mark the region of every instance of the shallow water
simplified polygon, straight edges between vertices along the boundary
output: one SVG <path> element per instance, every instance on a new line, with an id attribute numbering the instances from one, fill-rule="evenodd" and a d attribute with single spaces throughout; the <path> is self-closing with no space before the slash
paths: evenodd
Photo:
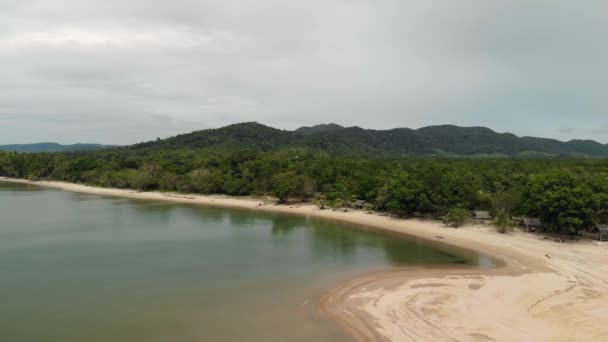
<path id="1" fill-rule="evenodd" d="M 432 247 L 419 240 L 405 240 L 392 236 L 354 229 L 345 225 L 319 220 L 283 215 L 96 196 L 0 182 L 0 341 L 292 341 L 348 341 L 347 337 L 332 323 L 318 317 L 317 306 L 320 295 L 338 281 L 366 271 L 415 264 L 478 263 L 477 256 Z"/>

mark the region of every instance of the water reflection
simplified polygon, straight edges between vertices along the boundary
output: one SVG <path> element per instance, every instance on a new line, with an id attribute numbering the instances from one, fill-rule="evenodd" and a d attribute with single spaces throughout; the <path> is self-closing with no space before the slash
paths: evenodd
<path id="1" fill-rule="evenodd" d="M 462 253 L 454 252 L 444 249 L 431 248 L 428 243 L 420 239 L 413 238 L 405 239 L 401 235 L 354 229 L 344 224 L 338 224 L 320 220 L 311 220 L 298 217 L 277 216 L 272 218 L 272 227 L 271 232 L 274 237 L 285 237 L 302 229 L 306 230 L 310 240 L 311 255 L 316 259 L 334 258 L 350 259 L 362 249 L 377 249 L 382 250 L 388 263 L 395 266 L 407 264 L 442 263 L 465 263 L 494 265 L 492 259 L 487 258 L 476 260 L 476 256 L 467 256 Z"/>
<path id="2" fill-rule="evenodd" d="M 198 206 L 186 206 L 185 209 L 190 209 L 186 211 L 191 217 L 205 223 L 217 223 L 228 222 L 229 220 L 230 213 L 222 209 L 214 208 L 206 208 Z"/>
<path id="3" fill-rule="evenodd" d="M 333 257 L 352 258 L 356 251 L 358 243 L 363 241 L 365 238 L 365 234 L 353 234 L 348 230 L 326 222 L 316 222 L 311 227 L 311 232 L 312 242 L 311 246 L 312 254 L 319 258 L 325 258 L 329 256 Z"/>
<path id="4" fill-rule="evenodd" d="M 41 187 L 33 185 L 27 184 L 21 184 L 5 182 L 0 181 L 0 191 L 22 192 L 43 191 Z"/>
<path id="5" fill-rule="evenodd" d="M 250 226 L 255 224 L 258 217 L 257 215 L 252 215 L 251 212 L 243 212 L 236 210 L 237 211 L 230 212 L 229 219 L 230 224 L 237 226 L 243 227 Z"/>
<path id="6" fill-rule="evenodd" d="M 297 228 L 302 226 L 301 219 L 297 219 L 292 217 L 277 216 L 272 219 L 272 227 L 271 232 L 273 236 L 279 236 L 286 235 L 293 231 Z"/>

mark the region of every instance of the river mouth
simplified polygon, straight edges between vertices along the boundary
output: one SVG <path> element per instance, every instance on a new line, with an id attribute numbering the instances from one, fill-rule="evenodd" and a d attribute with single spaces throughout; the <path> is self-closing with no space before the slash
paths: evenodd
<path id="1" fill-rule="evenodd" d="M 45 189 L 33 186 L 0 182 L 0 291 L 2 295 L 0 340 L 73 341 L 253 341 L 349 341 L 338 327 L 317 315 L 318 299 L 337 282 L 362 273 L 406 267 L 445 267 L 451 265 L 475 267 L 492 267 L 496 261 L 477 254 L 412 237 L 392 234 L 325 220 L 286 215 L 107 197 Z"/>

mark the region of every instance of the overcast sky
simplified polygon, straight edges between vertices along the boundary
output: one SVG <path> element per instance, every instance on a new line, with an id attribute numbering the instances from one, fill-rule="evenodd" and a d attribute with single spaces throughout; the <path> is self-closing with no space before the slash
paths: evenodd
<path id="1" fill-rule="evenodd" d="M 52 141 L 63 143 L 86 142 L 126 144 L 244 121 L 256 121 L 280 128 L 293 129 L 299 126 L 333 122 L 370 128 L 416 127 L 447 123 L 470 126 L 487 126 L 498 131 L 562 139 L 591 138 L 608 144 L 608 0 L 508 0 L 504 1 L 472 0 L 312 0 L 300 1 L 278 0 L 0 0 L 0 144 Z"/>

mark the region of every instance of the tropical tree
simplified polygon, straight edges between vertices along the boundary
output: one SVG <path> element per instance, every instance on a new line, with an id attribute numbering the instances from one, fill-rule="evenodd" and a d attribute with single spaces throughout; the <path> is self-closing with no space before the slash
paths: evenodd
<path id="1" fill-rule="evenodd" d="M 467 223 L 470 218 L 470 214 L 466 209 L 458 207 L 453 207 L 455 208 L 451 208 L 443 218 L 443 221 L 447 226 L 457 228 L 462 226 Z"/>
<path id="2" fill-rule="evenodd" d="M 590 185 L 582 180 L 580 176 L 571 171 L 563 170 L 559 170 L 531 176 L 528 189 L 525 195 L 526 199 L 524 205 L 528 213 L 540 217 L 551 232 L 574 234 L 597 223 L 599 212 L 601 208 L 602 195 L 595 193 Z"/>
<path id="3" fill-rule="evenodd" d="M 290 196 L 299 195 L 302 191 L 302 181 L 301 177 L 297 175 L 293 172 L 285 172 L 276 174 L 272 178 L 271 185 L 272 193 L 279 199 L 279 203 L 285 203 Z"/>

